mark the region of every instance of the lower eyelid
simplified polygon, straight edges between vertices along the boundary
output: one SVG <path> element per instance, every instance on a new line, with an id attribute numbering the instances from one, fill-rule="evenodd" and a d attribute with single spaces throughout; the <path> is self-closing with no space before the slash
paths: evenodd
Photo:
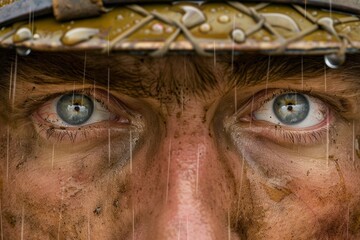
<path id="1" fill-rule="evenodd" d="M 301 145 L 305 145 L 320 144 L 324 142 L 324 139 L 327 135 L 329 131 L 330 134 L 335 131 L 335 124 L 337 121 L 337 116 L 330 110 L 327 117 L 319 124 L 315 126 L 310 127 L 301 129 L 293 129 L 289 127 L 273 124 L 271 124 L 265 121 L 255 121 L 250 117 L 245 117 L 237 120 L 236 124 L 240 131 L 247 131 L 258 135 L 279 143 L 288 143 Z"/>
<path id="2" fill-rule="evenodd" d="M 67 128 L 63 127 L 56 127 L 49 123 L 47 123 L 43 120 L 34 118 L 34 122 L 35 128 L 39 135 L 48 141 L 53 144 L 57 144 L 62 142 L 67 143 L 80 143 L 90 139 L 100 140 L 101 139 L 106 139 L 108 136 L 108 132 L 111 131 L 111 133 L 115 135 L 123 133 L 127 133 L 130 131 L 131 125 L 129 124 L 113 123 L 109 122 L 105 123 L 99 123 L 93 124 L 89 126 Z"/>

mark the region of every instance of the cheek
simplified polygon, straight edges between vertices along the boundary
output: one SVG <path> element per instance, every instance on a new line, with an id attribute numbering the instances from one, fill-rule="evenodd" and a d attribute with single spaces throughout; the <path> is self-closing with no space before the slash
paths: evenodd
<path id="1" fill-rule="evenodd" d="M 248 167 L 257 173 L 261 179 L 270 180 L 276 184 L 293 186 L 296 189 L 310 189 L 315 192 L 320 191 L 319 193 L 329 191 L 334 192 L 335 188 L 339 190 L 339 197 L 344 195 L 344 187 L 355 184 L 346 180 L 346 178 L 358 176 L 358 172 L 354 166 L 356 159 L 356 152 L 353 135 L 351 131 L 352 128 L 344 124 L 339 124 L 334 132 L 329 132 L 329 140 L 323 139 L 323 143 L 308 146 L 294 145 L 280 145 L 273 142 L 250 133 L 242 133 L 238 134 L 235 130 L 231 135 L 231 140 L 235 145 L 236 151 L 243 156 Z M 356 185 L 359 179 L 353 179 Z"/>
<path id="2" fill-rule="evenodd" d="M 346 227 L 343 223 L 349 224 L 349 212 L 355 212 L 359 202 L 360 171 L 354 167 L 353 154 L 354 150 L 353 145 L 352 128 L 345 124 L 339 124 L 334 132 L 329 134 L 329 144 L 325 138 L 322 143 L 311 146 L 289 145 L 280 145 L 263 138 L 260 138 L 254 134 L 244 132 L 240 134 L 236 131 L 231 131 L 230 138 L 240 161 L 243 161 L 244 183 L 249 182 L 249 190 L 243 186 L 242 191 L 248 191 L 252 196 L 258 207 L 262 209 L 265 225 L 278 226 L 289 232 L 297 232 L 301 237 L 303 233 L 322 234 L 334 230 L 334 234 L 344 233 Z"/>
<path id="3" fill-rule="evenodd" d="M 6 136 L 1 139 L 1 174 L 4 184 L 2 196 L 3 200 L 3 208 L 5 212 L 17 219 L 21 218 L 21 206 L 24 206 L 27 212 L 34 217 L 33 222 L 43 222 L 42 218 L 48 219 L 54 227 L 58 221 L 60 209 L 66 208 L 79 213 L 73 216 L 81 216 L 80 209 L 82 208 L 93 209 L 96 204 L 93 202 L 98 198 L 96 192 L 102 192 L 98 188 L 99 182 L 104 176 L 109 174 L 113 169 L 121 169 L 128 164 L 130 157 L 130 143 L 134 149 L 138 148 L 138 137 L 136 133 L 132 133 L 132 144 L 129 140 L 129 133 L 121 137 L 114 137 L 109 145 L 103 141 L 98 142 L 94 146 L 83 148 L 78 146 L 73 148 L 66 148 L 55 145 L 47 145 L 39 140 L 23 137 L 19 138 L 11 137 L 8 145 Z M 9 165 L 5 164 L 9 155 Z M 35 216 L 42 216 L 38 220 Z M 6 176 L 8 171 L 8 179 Z"/>
<path id="4" fill-rule="evenodd" d="M 359 147 L 357 139 L 360 134 L 360 121 L 354 121 L 345 128 L 340 130 L 342 134 L 337 134 L 332 140 L 330 147 L 333 151 L 331 156 L 330 156 L 333 161 L 337 163 L 338 178 L 344 187 L 351 206 L 360 203 L 360 193 L 359 189 L 360 181 L 360 156 L 358 156 L 357 151 L 358 147 Z"/>

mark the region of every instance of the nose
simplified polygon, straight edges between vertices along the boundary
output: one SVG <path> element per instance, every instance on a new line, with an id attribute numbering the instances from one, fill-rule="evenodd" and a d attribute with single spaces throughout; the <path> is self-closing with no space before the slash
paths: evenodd
<path id="1" fill-rule="evenodd" d="M 165 189 L 153 207 L 154 212 L 159 213 L 146 223 L 151 226 L 145 239 L 157 239 L 161 240 L 170 239 L 202 239 L 206 240 L 215 239 L 239 239 L 232 235 L 230 217 L 231 199 L 233 198 L 234 184 L 226 162 L 210 133 L 209 126 L 204 119 L 202 112 L 204 108 L 198 109 L 193 107 L 170 119 L 167 123 L 167 134 L 159 151 L 161 152 L 154 161 L 154 172 L 163 169 L 158 180 L 158 185 L 163 185 Z"/>

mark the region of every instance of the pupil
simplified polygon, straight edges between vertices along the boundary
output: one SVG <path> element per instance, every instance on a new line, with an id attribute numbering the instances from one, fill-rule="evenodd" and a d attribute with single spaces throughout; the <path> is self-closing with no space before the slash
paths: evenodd
<path id="1" fill-rule="evenodd" d="M 74 107 L 74 110 L 78 112 L 80 111 L 80 107 L 78 105 Z"/>
<path id="2" fill-rule="evenodd" d="M 292 111 L 293 109 L 293 105 L 292 107 L 291 105 L 287 107 L 288 111 Z"/>

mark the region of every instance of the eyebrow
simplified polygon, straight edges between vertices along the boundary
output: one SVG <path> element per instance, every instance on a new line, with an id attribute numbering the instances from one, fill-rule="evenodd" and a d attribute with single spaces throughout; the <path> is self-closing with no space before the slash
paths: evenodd
<path id="1" fill-rule="evenodd" d="M 301 80 L 301 76 L 305 79 L 313 79 L 319 77 L 325 78 L 325 73 L 329 79 L 339 79 L 342 81 L 352 84 L 357 84 L 360 88 L 360 81 L 358 77 L 360 73 L 360 55 L 349 55 L 346 63 L 338 69 L 330 69 L 325 64 L 323 56 L 255 56 L 251 59 L 245 59 L 248 61 L 239 61 L 238 65 L 243 65 L 233 67 L 234 71 L 233 77 L 237 78 L 246 72 L 250 75 L 244 79 L 236 79 L 237 85 L 256 85 L 263 82 L 274 82 L 285 79 L 290 81 L 294 79 Z"/>
<path id="2" fill-rule="evenodd" d="M 21 79 L 38 85 L 69 84 L 91 84 L 118 91 L 133 97 L 147 97 L 162 98 L 172 95 L 179 99 L 184 91 L 203 96 L 210 90 L 218 87 L 220 82 L 226 80 L 226 84 L 230 86 L 240 86 L 261 84 L 267 81 L 272 82 L 286 78 L 299 77 L 302 69 L 305 77 L 312 77 L 324 75 L 324 62 L 323 57 L 317 56 L 304 57 L 294 56 L 290 57 L 284 56 L 269 57 L 269 56 L 250 55 L 228 56 L 230 55 L 217 56 L 216 62 L 211 58 L 205 58 L 194 55 L 172 56 L 161 58 L 155 58 L 115 54 L 108 57 L 103 55 L 82 53 L 34 53 L 28 57 L 18 58 L 18 74 Z M 346 64 L 340 71 L 330 70 L 337 74 L 345 75 L 348 81 L 360 83 L 357 79 L 360 73 L 360 55 L 353 55 L 349 57 L 350 64 Z M 15 58 L 11 57 L 13 63 Z"/>

